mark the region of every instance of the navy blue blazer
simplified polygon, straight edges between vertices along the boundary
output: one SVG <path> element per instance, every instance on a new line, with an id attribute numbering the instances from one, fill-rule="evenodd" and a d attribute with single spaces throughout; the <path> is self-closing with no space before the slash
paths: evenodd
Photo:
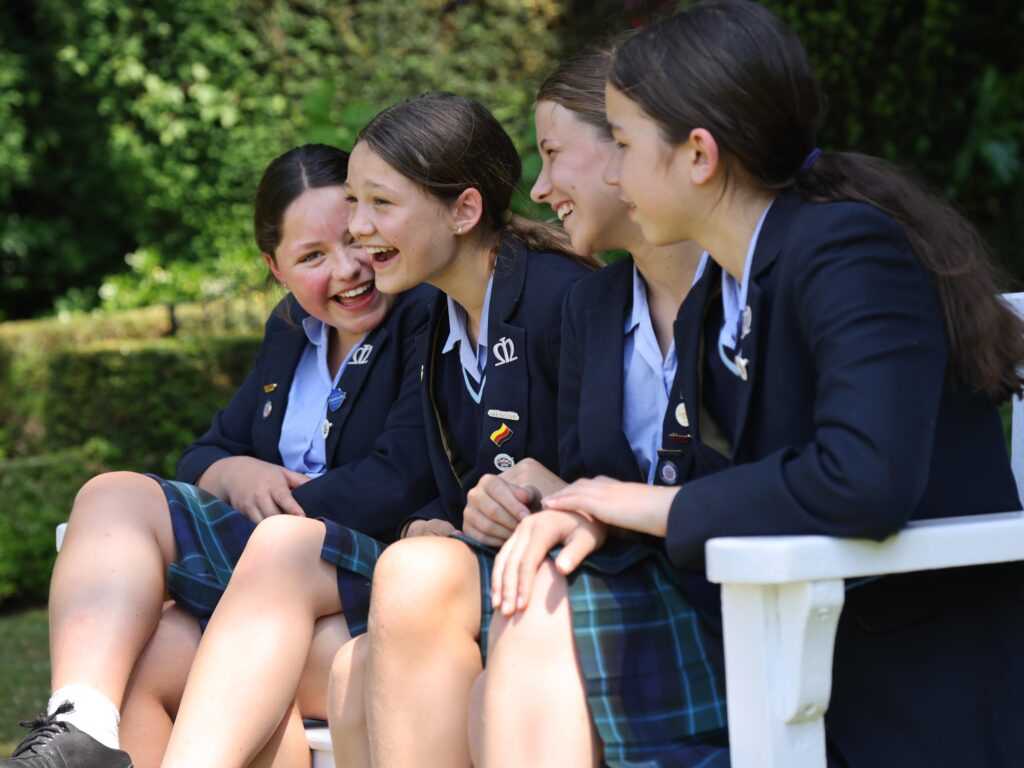
<path id="1" fill-rule="evenodd" d="M 676 565 L 702 569 L 704 542 L 715 535 L 815 534 L 882 539 L 914 519 L 1004 511 L 1020 507 L 995 406 L 947 381 L 948 346 L 941 313 L 922 267 L 897 223 L 880 211 L 858 202 L 811 204 L 789 194 L 777 199 L 766 217 L 753 257 L 748 297 L 750 312 L 749 334 L 740 343 L 749 379 L 740 382 L 735 437 L 726 457 L 711 447 L 711 420 L 700 410 L 705 362 L 718 351 L 705 348 L 704 318 L 720 296 L 720 269 L 709 268 L 682 307 L 674 332 L 681 357 L 676 392 L 688 405 L 691 442 L 680 459 L 684 481 L 670 509 L 666 550 Z M 837 637 L 833 694 L 827 721 L 830 742 L 853 768 L 1024 764 L 1024 729 L 1009 725 L 1024 719 L 1024 580 L 1017 564 L 888 577 L 849 590 Z M 672 401 L 665 419 L 666 435 L 685 431 L 674 421 Z"/>
<path id="2" fill-rule="evenodd" d="M 428 305 L 437 292 L 425 285 L 398 296 L 386 320 L 366 337 L 365 344 L 373 348 L 364 364 L 348 363 L 338 385 L 348 395 L 341 408 L 327 415 L 332 424 L 326 446 L 328 472 L 294 490 L 293 495 L 309 517 L 325 517 L 384 541 L 394 541 L 411 504 L 421 505 L 438 496 L 432 474 L 425 462 L 414 460 L 424 452 L 424 431 L 420 399 L 420 371 L 415 341 L 426 321 Z M 282 465 L 278 444 L 294 372 L 308 340 L 300 321 L 307 315 L 289 295 L 274 311 L 266 323 L 264 340 L 251 372 L 226 407 L 216 414 L 209 430 L 186 450 L 177 464 L 176 478 L 193 484 L 217 459 L 243 455 Z"/>
<path id="3" fill-rule="evenodd" d="M 623 429 L 623 382 L 624 327 L 632 307 L 633 279 L 633 259 L 627 257 L 580 280 L 568 292 L 563 313 L 558 402 L 559 445 L 558 449 L 560 476 L 568 482 L 584 477 L 603 475 L 626 481 L 646 482 Z"/>
<path id="4" fill-rule="evenodd" d="M 496 259 L 489 311 L 487 338 L 489 345 L 485 387 L 481 402 L 482 428 L 475 463 L 463 468 L 454 453 L 450 432 L 439 416 L 437 403 L 446 393 L 435 390 L 436 370 L 448 332 L 446 297 L 438 295 L 432 306 L 427 331 L 420 335 L 422 375 L 422 406 L 426 423 L 427 453 L 441 497 L 411 517 L 445 519 L 461 530 L 466 495 L 483 475 L 501 472 L 500 457 L 506 456 L 517 462 L 529 456 L 557 472 L 557 395 L 562 301 L 568 288 L 590 270 L 572 259 L 556 254 L 532 251 L 515 239 L 505 238 Z M 490 439 L 491 433 L 505 424 L 513 433 L 498 445 Z"/>

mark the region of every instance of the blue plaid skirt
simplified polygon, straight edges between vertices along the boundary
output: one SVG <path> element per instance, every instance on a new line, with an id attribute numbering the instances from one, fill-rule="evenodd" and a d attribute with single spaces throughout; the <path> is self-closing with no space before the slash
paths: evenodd
<path id="1" fill-rule="evenodd" d="M 604 745 L 606 764 L 617 768 L 721 768 L 729 765 L 724 684 L 712 660 L 720 641 L 708 632 L 680 588 L 674 570 L 660 552 L 646 545 L 612 539 L 567 578 L 577 654 L 586 683 L 586 691 L 591 715 Z M 491 574 L 496 551 L 464 536 L 458 536 L 478 554 L 481 583 L 481 649 L 485 657 L 493 610 L 489 599 Z"/>
<path id="2" fill-rule="evenodd" d="M 190 484 L 167 480 L 151 475 L 161 486 L 167 500 L 178 553 L 178 561 L 170 565 L 167 579 L 169 593 L 176 602 L 196 618 L 204 629 L 221 597 L 249 539 L 256 526 L 252 520 L 215 496 Z M 323 559 L 337 567 L 339 594 L 350 633 L 354 636 L 366 632 L 372 570 L 385 545 L 377 540 L 343 527 L 332 521 L 321 518 L 327 530 L 321 553 Z"/>

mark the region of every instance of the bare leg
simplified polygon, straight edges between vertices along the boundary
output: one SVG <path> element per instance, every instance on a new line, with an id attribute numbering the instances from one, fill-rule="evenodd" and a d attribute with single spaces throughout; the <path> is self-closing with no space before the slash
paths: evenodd
<path id="1" fill-rule="evenodd" d="M 598 766 L 602 753 L 601 744 L 590 718 L 582 675 L 576 654 L 572 631 L 572 617 L 565 578 L 556 572 L 552 562 L 546 561 L 539 571 L 528 609 L 510 618 L 495 614 L 489 636 L 488 669 L 482 681 L 482 706 L 472 712 L 470 731 L 475 736 L 474 753 L 480 756 L 477 765 L 486 768 L 529 766 L 560 768 Z"/>
<path id="2" fill-rule="evenodd" d="M 74 682 L 97 688 L 119 708 L 133 667 L 159 620 L 164 599 L 166 569 L 177 553 L 166 500 L 158 484 L 146 476 L 125 472 L 103 474 L 88 481 L 78 493 L 70 517 L 68 531 L 54 569 L 49 597 L 51 672 L 52 690 Z"/>
<path id="3" fill-rule="evenodd" d="M 253 761 L 249 764 L 249 768 L 309 768 L 311 761 L 311 753 L 305 735 L 302 716 L 294 702 L 289 708 L 288 712 L 267 743 Z"/>
<path id="4" fill-rule="evenodd" d="M 418 766 L 468 766 L 470 762 L 467 728 L 468 701 L 472 685 L 482 668 L 477 640 L 480 630 L 481 598 L 478 563 L 470 548 L 455 539 L 424 537 L 400 541 L 386 549 L 376 568 L 368 634 L 370 643 L 367 682 L 367 714 L 373 764 L 379 768 Z"/>
<path id="5" fill-rule="evenodd" d="M 367 731 L 365 702 L 366 670 L 369 649 L 367 635 L 361 635 L 342 647 L 335 657 L 331 668 L 328 692 L 328 715 L 336 768 L 367 768 L 371 765 L 369 739 Z"/>
<path id="6" fill-rule="evenodd" d="M 335 568 L 319 559 L 326 529 L 319 521 L 280 515 L 263 520 L 254 531 L 204 635 L 187 684 L 163 765 L 193 768 L 206 765 L 222 768 L 247 765 L 275 733 L 297 693 L 318 618 L 341 612 Z"/>
<path id="7" fill-rule="evenodd" d="M 172 602 L 165 610 L 157 628 L 140 657 L 127 687 L 122 712 L 120 735 L 122 748 L 130 754 L 135 768 L 158 768 L 163 757 L 180 700 L 201 636 L 197 620 Z"/>

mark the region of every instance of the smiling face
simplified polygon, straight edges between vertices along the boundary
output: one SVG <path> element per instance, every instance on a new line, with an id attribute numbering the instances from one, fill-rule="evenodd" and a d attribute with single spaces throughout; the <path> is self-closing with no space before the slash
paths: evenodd
<path id="1" fill-rule="evenodd" d="M 630 205 L 629 216 L 641 227 L 645 240 L 654 245 L 665 245 L 689 239 L 698 239 L 694 224 L 701 208 L 695 200 L 686 159 L 686 146 L 673 147 L 663 139 L 658 125 L 639 106 L 612 85 L 608 85 L 606 92 L 606 106 L 608 118 L 617 147 L 604 172 L 604 181 L 619 188 L 621 198 Z"/>
<path id="2" fill-rule="evenodd" d="M 617 190 L 604 182 L 602 175 L 613 151 L 613 144 L 599 137 L 596 130 L 560 104 L 550 101 L 539 101 L 535 111 L 536 130 L 542 162 L 541 172 L 531 191 L 531 197 L 535 202 L 548 204 L 562 222 L 576 253 L 591 254 L 617 248 L 630 249 L 640 237 L 640 233 L 627 217 L 627 207 L 619 198 Z"/>
<path id="3" fill-rule="evenodd" d="M 393 298 L 377 291 L 369 256 L 348 231 L 348 206 L 341 185 L 307 189 L 286 208 L 283 219 L 281 240 L 273 255 L 264 254 L 274 276 L 289 288 L 297 301 L 310 315 L 337 329 L 343 341 L 351 343 L 383 322 L 393 303 Z"/>
<path id="4" fill-rule="evenodd" d="M 345 185 L 349 214 L 349 229 L 366 249 L 380 289 L 389 293 L 395 293 L 425 282 L 444 288 L 444 274 L 452 269 L 457 253 L 455 214 L 451 206 L 428 194 L 416 184 L 390 166 L 365 143 L 359 142 L 350 156 L 348 179 Z"/>

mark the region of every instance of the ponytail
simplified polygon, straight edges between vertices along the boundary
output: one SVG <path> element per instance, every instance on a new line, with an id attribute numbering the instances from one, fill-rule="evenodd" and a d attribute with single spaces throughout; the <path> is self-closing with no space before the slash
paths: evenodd
<path id="1" fill-rule="evenodd" d="M 555 253 L 569 258 L 593 270 L 600 268 L 603 263 L 594 255 L 581 255 L 572 250 L 569 237 L 564 230 L 543 222 L 512 214 L 502 228 L 503 233 L 519 241 L 531 250 Z"/>

